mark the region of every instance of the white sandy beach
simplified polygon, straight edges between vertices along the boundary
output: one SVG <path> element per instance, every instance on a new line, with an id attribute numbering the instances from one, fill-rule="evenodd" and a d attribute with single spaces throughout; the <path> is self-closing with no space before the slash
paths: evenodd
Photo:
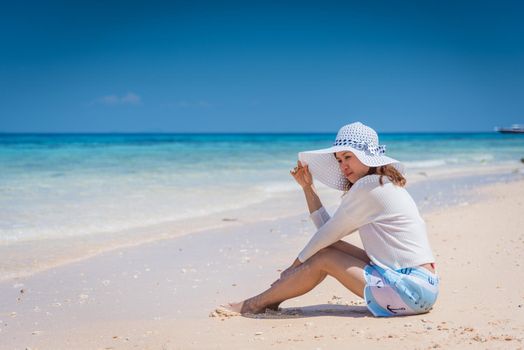
<path id="1" fill-rule="evenodd" d="M 474 189 L 476 201 L 440 209 L 425 215 L 441 281 L 440 295 L 434 310 L 428 314 L 394 319 L 373 318 L 360 300 L 331 279 L 309 294 L 282 304 L 283 311 L 254 318 L 239 317 L 227 318 L 209 316 L 215 305 L 243 298 L 263 290 L 278 276 L 278 270 L 288 266 L 313 232 L 313 227 L 306 214 L 257 222 L 233 222 L 227 227 L 110 251 L 85 260 L 60 266 L 26 277 L 0 282 L 0 349 L 213 349 L 245 348 L 268 349 L 311 348 L 315 349 L 401 347 L 413 349 L 444 348 L 522 349 L 524 345 L 524 269 L 523 265 L 524 233 L 524 180 L 496 184 Z M 348 239 L 358 244 L 356 234 Z"/>

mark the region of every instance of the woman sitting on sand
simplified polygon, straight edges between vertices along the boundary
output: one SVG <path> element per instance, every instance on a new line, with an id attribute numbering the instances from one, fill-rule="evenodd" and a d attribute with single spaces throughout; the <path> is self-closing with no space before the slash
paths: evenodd
<path id="1" fill-rule="evenodd" d="M 377 133 L 372 129 L 358 122 L 344 126 L 339 130 L 334 145 L 330 148 L 299 153 L 298 166 L 290 172 L 299 185 L 303 188 L 312 220 L 317 227 L 317 231 L 295 260 L 265 292 L 241 302 L 228 304 L 224 311 L 237 312 L 243 314 L 265 312 L 266 308 L 275 309 L 285 300 L 305 294 L 322 282 L 327 275 L 334 277 L 353 293 L 365 299 L 368 309 L 376 316 L 395 316 L 417 314 L 428 312 L 436 301 L 439 281 L 434 269 L 434 258 L 427 237 L 425 224 L 412 198 L 404 188 L 406 181 L 402 174 L 402 165 L 397 161 L 384 155 L 386 146 L 379 146 Z M 313 177 L 328 186 L 345 192 L 340 206 L 332 218 L 325 210 L 313 186 Z M 359 230 L 364 250 L 340 239 Z"/>

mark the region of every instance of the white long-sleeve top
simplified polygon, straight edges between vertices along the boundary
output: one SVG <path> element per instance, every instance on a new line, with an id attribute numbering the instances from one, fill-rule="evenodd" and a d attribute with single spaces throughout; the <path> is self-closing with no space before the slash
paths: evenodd
<path id="1" fill-rule="evenodd" d="M 323 206 L 311 214 L 311 218 L 318 230 L 298 256 L 299 261 L 304 262 L 320 250 L 336 242 L 342 238 L 358 230 L 365 250 L 371 261 L 377 265 L 394 269 L 417 266 L 435 261 L 428 241 L 425 223 L 421 217 L 414 201 L 407 191 L 402 187 L 394 185 L 387 177 L 383 176 L 383 186 L 379 182 L 379 175 L 367 175 L 357 181 L 343 198 L 340 206 L 331 218 Z"/>

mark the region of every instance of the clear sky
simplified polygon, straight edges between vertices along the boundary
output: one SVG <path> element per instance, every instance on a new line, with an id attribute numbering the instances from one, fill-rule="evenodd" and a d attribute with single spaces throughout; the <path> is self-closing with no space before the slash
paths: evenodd
<path id="1" fill-rule="evenodd" d="M 4 1 L 0 14 L 0 132 L 336 132 L 341 125 L 360 119 L 380 131 L 491 131 L 494 127 L 524 122 L 524 1 L 454 1 L 436 0 L 399 1 L 391 0 L 355 1 L 173 1 L 169 3 L 151 1 Z"/>

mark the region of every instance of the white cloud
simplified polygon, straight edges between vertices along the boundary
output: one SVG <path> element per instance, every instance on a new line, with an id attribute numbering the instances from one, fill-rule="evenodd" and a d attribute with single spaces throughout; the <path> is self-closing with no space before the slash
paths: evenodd
<path id="1" fill-rule="evenodd" d="M 132 104 L 134 105 L 141 104 L 141 97 L 133 93 L 129 92 L 129 93 L 121 98 L 121 103 L 126 104 Z"/>
<path id="2" fill-rule="evenodd" d="M 98 104 L 114 106 L 119 105 L 142 105 L 141 96 L 131 92 L 129 92 L 125 95 L 120 96 L 116 95 L 106 95 L 96 99 L 91 104 Z"/>

